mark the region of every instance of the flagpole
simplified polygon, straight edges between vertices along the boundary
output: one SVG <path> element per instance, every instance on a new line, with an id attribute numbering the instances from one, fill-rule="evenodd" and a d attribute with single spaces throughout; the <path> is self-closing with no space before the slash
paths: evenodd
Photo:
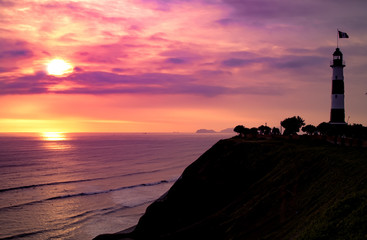
<path id="1" fill-rule="evenodd" d="M 337 28 L 337 47 L 338 49 L 338 45 L 339 33 L 338 35 L 339 31 Z"/>

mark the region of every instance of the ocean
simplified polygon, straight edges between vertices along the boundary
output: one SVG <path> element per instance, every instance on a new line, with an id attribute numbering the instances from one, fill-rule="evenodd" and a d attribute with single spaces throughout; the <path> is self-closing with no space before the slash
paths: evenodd
<path id="1" fill-rule="evenodd" d="M 91 239 L 100 234 L 117 232 L 135 225 L 149 204 L 166 192 L 179 177 L 184 169 L 219 140 L 233 136 L 235 134 L 193 134 L 171 133 L 167 134 L 149 133 L 88 133 L 6 134 L 2 133 L 0 137 L 0 239 L 25 239 L 29 240 L 56 239 L 74 239 L 78 240 Z"/>

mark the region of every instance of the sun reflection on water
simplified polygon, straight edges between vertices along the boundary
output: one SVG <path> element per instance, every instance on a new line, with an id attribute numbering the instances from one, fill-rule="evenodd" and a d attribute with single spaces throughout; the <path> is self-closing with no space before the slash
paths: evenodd
<path id="1" fill-rule="evenodd" d="M 63 150 L 71 148 L 71 145 L 65 140 L 69 140 L 65 133 L 59 132 L 42 132 L 41 135 L 41 137 L 44 143 L 45 148 L 55 150 Z"/>

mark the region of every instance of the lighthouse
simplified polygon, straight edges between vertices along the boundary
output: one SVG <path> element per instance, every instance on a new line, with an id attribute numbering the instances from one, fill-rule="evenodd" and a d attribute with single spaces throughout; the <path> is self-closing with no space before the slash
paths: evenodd
<path id="1" fill-rule="evenodd" d="M 333 58 L 332 63 L 330 66 L 333 70 L 332 77 L 332 86 L 331 103 L 330 124 L 346 124 L 345 121 L 344 97 L 344 80 L 343 69 L 345 66 L 343 59 L 343 55 L 338 46 L 333 54 Z"/>

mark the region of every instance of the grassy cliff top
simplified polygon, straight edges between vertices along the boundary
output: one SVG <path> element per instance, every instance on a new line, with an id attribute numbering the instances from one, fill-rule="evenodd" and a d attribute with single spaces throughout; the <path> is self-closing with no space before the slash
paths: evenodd
<path id="1" fill-rule="evenodd" d="M 123 239 L 127 237 L 135 239 L 295 239 L 301 240 L 312 239 L 367 239 L 367 233 L 367 148 L 344 147 L 313 139 L 273 139 L 269 140 L 255 139 L 249 140 L 236 138 L 221 140 L 185 169 L 181 177 L 166 194 L 149 206 L 133 232 L 127 235 L 116 235 L 100 237 L 99 239 Z"/>

